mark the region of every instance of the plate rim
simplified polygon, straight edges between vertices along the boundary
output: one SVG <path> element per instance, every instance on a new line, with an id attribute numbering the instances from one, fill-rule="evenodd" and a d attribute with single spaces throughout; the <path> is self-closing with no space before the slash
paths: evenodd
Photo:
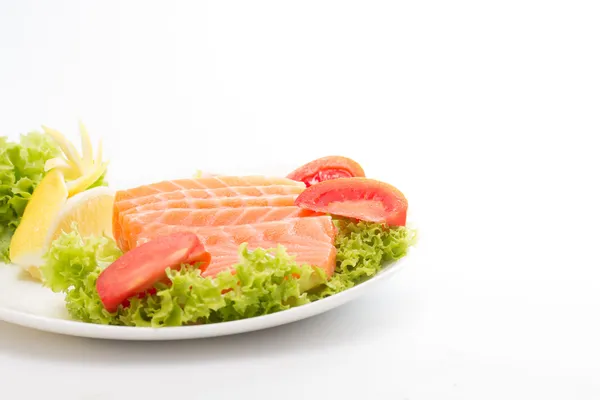
<path id="1" fill-rule="evenodd" d="M 389 264 L 378 273 L 367 280 L 351 288 L 326 298 L 307 304 L 270 314 L 233 321 L 215 323 L 211 324 L 174 327 L 135 327 L 95 324 L 72 320 L 44 316 L 0 306 L 0 321 L 40 331 L 70 336 L 98 339 L 133 341 L 163 341 L 197 339 L 232 335 L 266 329 L 294 322 L 327 312 L 352 300 L 364 294 L 365 290 L 378 282 L 382 282 L 401 271 L 412 257 L 416 246 L 411 246 L 402 258 Z"/>

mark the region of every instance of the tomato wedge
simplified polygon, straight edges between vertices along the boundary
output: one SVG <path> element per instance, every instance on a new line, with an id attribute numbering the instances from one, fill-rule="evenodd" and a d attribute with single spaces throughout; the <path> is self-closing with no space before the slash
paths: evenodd
<path id="1" fill-rule="evenodd" d="M 361 166 L 355 161 L 349 158 L 340 156 L 327 156 L 310 162 L 300 167 L 289 174 L 287 178 L 294 180 L 304 182 L 309 187 L 315 184 L 323 181 L 341 178 L 358 177 L 364 177 L 365 174 Z"/>
<path id="2" fill-rule="evenodd" d="M 372 222 L 385 223 L 391 226 L 405 226 L 408 204 L 403 194 L 395 187 L 386 183 L 366 178 L 342 178 L 318 183 L 306 189 L 297 197 L 295 204 L 301 208 Z"/>
<path id="3" fill-rule="evenodd" d="M 176 233 L 171 235 L 160 237 L 144 244 L 126 253 L 104 270 L 97 279 L 96 288 L 104 307 L 110 312 L 116 311 L 118 307 L 131 297 L 145 292 L 158 282 L 166 279 L 166 267 L 179 268 L 182 263 L 210 262 L 210 254 L 205 251 L 202 244 L 196 235 L 191 233 Z"/>

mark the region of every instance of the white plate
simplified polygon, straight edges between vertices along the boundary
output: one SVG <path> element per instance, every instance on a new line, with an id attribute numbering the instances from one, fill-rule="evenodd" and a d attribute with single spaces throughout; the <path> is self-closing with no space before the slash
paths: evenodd
<path id="1" fill-rule="evenodd" d="M 157 328 L 122 327 L 91 324 L 71 320 L 65 308 L 64 295 L 55 293 L 33 280 L 18 266 L 0 264 L 0 320 L 31 328 L 55 333 L 92 338 L 126 340 L 176 340 L 222 336 L 258 330 L 293 322 L 319 314 L 340 306 L 373 289 L 380 283 L 399 271 L 408 260 L 410 254 L 400 260 L 389 265 L 373 278 L 353 288 L 325 299 L 273 314 L 237 321 L 194 326 Z M 145 182 L 145 180 L 116 182 L 115 188 L 131 187 Z M 244 174 L 242 171 L 228 170 L 227 174 Z"/>
<path id="2" fill-rule="evenodd" d="M 142 328 L 98 325 L 70 320 L 65 308 L 62 294 L 56 294 L 27 277 L 19 267 L 12 265 L 0 265 L 0 320 L 31 328 L 55 333 L 92 338 L 126 340 L 177 340 L 221 336 L 253 331 L 286 324 L 316 315 L 340 306 L 375 288 L 382 282 L 398 272 L 405 264 L 409 255 L 396 262 L 391 264 L 373 278 L 353 288 L 325 299 L 273 314 L 237 321 L 194 326 L 158 328 Z"/>

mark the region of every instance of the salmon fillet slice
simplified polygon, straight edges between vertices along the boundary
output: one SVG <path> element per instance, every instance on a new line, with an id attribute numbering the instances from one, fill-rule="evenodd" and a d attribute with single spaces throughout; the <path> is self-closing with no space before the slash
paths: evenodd
<path id="1" fill-rule="evenodd" d="M 170 209 L 189 209 L 190 211 L 196 209 L 214 209 L 224 207 L 234 208 L 247 207 L 276 207 L 293 206 L 297 195 L 273 195 L 269 196 L 254 197 L 252 196 L 216 198 L 206 199 L 193 199 L 170 200 L 146 204 L 128 209 L 113 216 L 113 235 L 118 244 L 121 245 L 123 240 L 122 233 L 127 230 L 127 226 L 124 222 L 124 216 L 150 211 L 160 211 L 164 212 Z"/>
<path id="2" fill-rule="evenodd" d="M 269 196 L 247 196 L 229 197 L 205 199 L 192 199 L 170 200 L 146 204 L 126 210 L 119 214 L 122 216 L 149 211 L 162 211 L 175 208 L 182 209 L 210 209 L 226 207 L 232 207 L 236 208 L 240 207 L 265 206 L 293 206 L 297 195 L 271 195 Z"/>
<path id="3" fill-rule="evenodd" d="M 335 260 L 336 250 L 333 244 L 336 231 L 330 216 L 318 216 L 316 217 L 292 218 L 286 220 L 233 226 L 210 227 L 176 226 L 164 225 L 161 229 L 145 230 L 138 235 L 134 235 L 128 243 L 128 248 L 132 248 L 160 236 L 176 232 L 191 232 L 196 234 L 215 261 L 211 263 L 205 273 L 215 274 L 232 266 L 238 259 L 238 249 L 240 244 L 247 243 L 249 248 L 253 249 L 258 247 L 269 248 L 275 247 L 279 244 L 283 245 L 290 254 L 296 257 L 296 261 L 302 264 L 308 264 L 322 268 L 330 277 L 335 267 Z"/>
<path id="4" fill-rule="evenodd" d="M 188 189 L 169 192 L 158 193 L 145 196 L 124 199 L 115 202 L 115 212 L 119 213 L 138 206 L 152 203 L 171 200 L 194 199 L 203 199 L 227 197 L 248 196 L 279 195 L 287 195 L 300 194 L 305 188 L 300 186 L 278 185 L 272 185 L 268 186 L 238 186 L 210 189 Z"/>
<path id="5" fill-rule="evenodd" d="M 322 268 L 330 278 L 334 273 L 336 260 L 336 248 L 330 244 L 316 241 L 308 240 L 302 244 L 263 242 L 259 245 L 256 243 L 249 243 L 248 248 L 252 250 L 258 247 L 266 249 L 274 249 L 280 244 L 285 246 L 288 254 L 294 256 L 296 262 L 300 265 L 306 264 Z M 211 262 L 201 275 L 205 276 L 212 277 L 223 271 L 231 270 L 233 266 L 239 262 L 239 244 L 233 242 L 230 244 L 208 245 L 204 248 L 211 254 Z"/>
<path id="6" fill-rule="evenodd" d="M 227 187 L 284 185 L 305 188 L 305 184 L 285 178 L 277 177 L 253 176 L 216 176 L 214 177 L 209 177 L 193 179 L 185 179 L 164 181 L 120 191 L 116 193 L 115 202 L 118 202 L 124 199 L 139 197 L 168 192 L 172 192 L 189 189 L 210 189 L 223 188 Z"/>
<path id="7" fill-rule="evenodd" d="M 212 244 L 225 242 L 231 240 L 239 244 L 254 241 L 279 243 L 279 239 L 286 240 L 290 243 L 301 242 L 305 239 L 314 240 L 333 244 L 336 232 L 331 216 L 323 216 L 292 218 L 284 220 L 251 224 L 224 226 L 201 226 L 163 225 L 156 227 L 147 227 L 138 234 L 132 236 L 127 246 L 127 250 L 135 247 L 156 237 L 178 232 L 191 232 L 196 234 L 204 244 Z"/>
<path id="8" fill-rule="evenodd" d="M 323 214 L 293 206 L 285 206 L 283 207 L 244 207 L 232 208 L 228 207 L 200 209 L 172 209 L 147 211 L 123 216 L 120 236 L 127 243 L 132 235 L 137 235 L 146 229 L 150 231 L 158 230 L 162 227 L 179 225 L 186 226 L 216 226 L 239 225 L 275 221 L 291 218 L 317 216 Z"/>
<path id="9" fill-rule="evenodd" d="M 211 189 L 189 189 L 170 192 L 158 193 L 146 196 L 124 199 L 114 203 L 113 214 L 113 227 L 117 227 L 120 223 L 120 215 L 121 213 L 138 206 L 172 200 L 195 199 L 205 199 L 226 197 L 249 196 L 278 195 L 296 195 L 302 192 L 304 188 L 299 186 L 277 185 L 271 185 L 269 186 L 239 186 Z"/>

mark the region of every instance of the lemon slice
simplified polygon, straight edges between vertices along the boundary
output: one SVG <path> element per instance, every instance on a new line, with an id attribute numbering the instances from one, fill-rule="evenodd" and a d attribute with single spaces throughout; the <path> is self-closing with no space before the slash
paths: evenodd
<path id="1" fill-rule="evenodd" d="M 60 236 L 63 231 L 69 233 L 72 229 L 73 223 L 75 223 L 78 231 L 83 237 L 90 236 L 99 236 L 103 235 L 112 237 L 112 217 L 115 193 L 114 190 L 104 187 L 97 187 L 77 194 L 68 199 L 64 207 L 58 216 L 56 223 L 49 232 L 49 244 Z"/>
<path id="2" fill-rule="evenodd" d="M 10 248 L 10 259 L 14 263 L 28 269 L 32 266 L 38 266 L 42 264 L 47 242 L 49 228 L 55 224 L 57 217 L 67 201 L 68 191 L 62 172 L 58 170 L 51 170 L 40 182 L 34 191 L 25 210 L 19 225 L 11 239 Z"/>
<path id="3" fill-rule="evenodd" d="M 114 191 L 105 187 L 99 187 L 79 193 L 67 200 L 68 190 L 63 179 L 60 189 L 60 196 L 54 195 L 42 185 L 49 176 L 61 175 L 57 170 L 51 170 L 36 189 L 26 209 L 22 220 L 14 235 L 10 245 L 11 259 L 13 263 L 21 266 L 35 278 L 41 280 L 39 268 L 44 263 L 43 256 L 47 251 L 52 243 L 63 231 L 70 232 L 74 222 L 82 236 L 103 235 L 112 236 L 112 215 L 114 199 Z M 33 201 L 37 199 L 42 199 L 42 201 Z"/>

